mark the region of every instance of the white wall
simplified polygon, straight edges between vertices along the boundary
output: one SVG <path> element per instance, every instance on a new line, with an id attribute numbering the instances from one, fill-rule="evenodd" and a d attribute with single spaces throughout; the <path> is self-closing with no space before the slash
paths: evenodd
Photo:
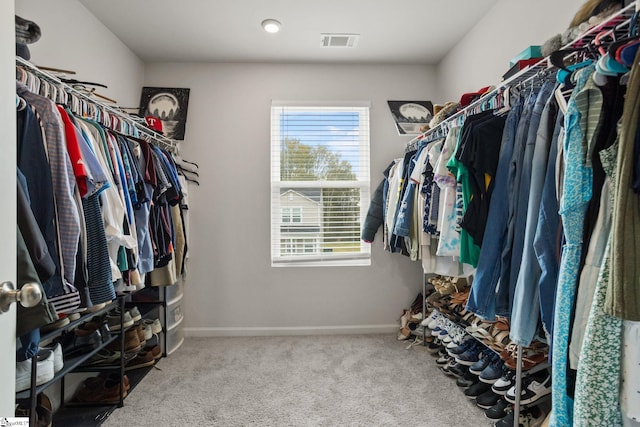
<path id="1" fill-rule="evenodd" d="M 568 26 L 571 20 L 585 0 L 542 0 L 538 1 L 522 0 L 499 0 L 494 6 L 441 62 L 437 68 L 437 77 L 440 89 L 440 102 L 459 100 L 462 93 L 475 91 L 485 86 L 498 84 L 502 76 L 509 68 L 509 61 L 529 45 L 541 45 L 552 36 L 563 32 Z"/>
<path id="2" fill-rule="evenodd" d="M 29 46 L 31 54 L 31 62 L 37 65 L 76 71 L 77 75 L 68 76 L 77 80 L 101 83 L 107 85 L 108 89 L 98 88 L 96 92 L 118 101 L 118 105 L 125 107 L 136 107 L 139 103 L 144 71 L 144 65 L 141 60 L 83 6 L 76 0 L 15 0 L 15 13 L 23 18 L 33 21 L 40 26 L 42 34 L 40 40 Z"/>
<path id="3" fill-rule="evenodd" d="M 144 85 L 151 86 L 187 87 L 191 89 L 185 139 L 181 149 L 184 158 L 199 163 L 201 187 L 190 187 L 190 262 L 185 294 L 185 312 L 186 326 L 191 334 L 249 334 L 270 333 L 312 333 L 330 330 L 347 331 L 394 330 L 403 307 L 408 306 L 421 288 L 421 266 L 399 255 L 382 252 L 380 234 L 373 246 L 371 267 L 271 268 L 270 263 L 270 100 L 371 100 L 371 137 L 372 191 L 382 178 L 381 172 L 393 158 L 402 155 L 407 138 L 398 136 L 386 103 L 388 99 L 429 99 L 435 90 L 433 67 L 418 66 L 278 65 L 254 64 L 147 64 Z"/>

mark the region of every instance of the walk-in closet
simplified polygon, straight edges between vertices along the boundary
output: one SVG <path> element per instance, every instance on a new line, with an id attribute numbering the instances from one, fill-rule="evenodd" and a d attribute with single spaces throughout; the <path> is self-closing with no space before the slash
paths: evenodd
<path id="1" fill-rule="evenodd" d="M 0 426 L 397 426 L 603 426 L 639 426 L 640 302 L 638 263 L 640 211 L 640 52 L 639 3 L 631 0 L 477 0 L 388 2 L 363 0 L 310 3 L 287 0 L 241 1 L 13 0 L 2 4 L 0 167 L 3 198 L 0 305 Z"/>

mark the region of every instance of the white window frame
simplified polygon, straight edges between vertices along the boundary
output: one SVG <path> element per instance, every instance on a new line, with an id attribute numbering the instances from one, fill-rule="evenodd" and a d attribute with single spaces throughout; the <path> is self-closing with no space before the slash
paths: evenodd
<path id="1" fill-rule="evenodd" d="M 370 108 L 370 102 L 357 101 L 353 102 L 322 102 L 272 101 L 271 116 L 271 248 L 271 267 L 362 266 L 370 266 L 371 262 L 370 244 L 366 243 L 359 239 L 359 250 L 355 252 L 318 253 L 311 255 L 298 254 L 291 256 L 282 256 L 281 239 L 292 237 L 281 233 L 281 226 L 282 212 L 280 202 L 282 188 L 356 188 L 360 190 L 360 224 L 363 228 L 370 199 L 370 140 L 369 136 L 370 128 L 369 112 Z M 366 127 L 366 131 L 359 132 L 360 156 L 360 164 L 364 165 L 354 181 L 280 181 L 280 125 L 279 114 L 275 114 L 276 107 L 285 107 L 291 111 L 298 110 L 302 112 L 317 110 L 348 111 L 359 110 L 360 128 Z"/>
<path id="2" fill-rule="evenodd" d="M 281 209 L 282 213 L 281 217 L 282 223 L 293 224 L 303 224 L 303 214 L 302 216 L 303 211 L 302 207 L 292 206 L 286 206 Z M 294 214 L 294 210 L 296 210 L 300 213 L 296 217 Z M 289 214 L 285 217 L 285 210 L 290 210 Z M 294 218 L 298 218 L 298 221 L 294 221 Z M 288 218 L 288 221 L 284 221 L 285 218 Z"/>

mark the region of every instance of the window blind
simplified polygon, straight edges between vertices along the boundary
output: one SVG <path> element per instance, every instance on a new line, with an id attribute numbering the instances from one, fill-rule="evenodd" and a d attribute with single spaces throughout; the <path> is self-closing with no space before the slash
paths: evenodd
<path id="1" fill-rule="evenodd" d="M 369 150 L 369 107 L 365 105 L 328 104 L 324 105 L 304 105 L 282 102 L 273 103 L 271 109 L 271 258 L 273 266 L 370 265 L 370 245 L 360 241 L 361 229 L 370 201 Z"/>

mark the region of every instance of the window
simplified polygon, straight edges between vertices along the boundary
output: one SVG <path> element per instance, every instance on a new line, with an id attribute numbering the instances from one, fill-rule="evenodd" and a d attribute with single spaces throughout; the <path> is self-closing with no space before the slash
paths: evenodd
<path id="1" fill-rule="evenodd" d="M 282 223 L 299 223 L 302 221 L 301 214 L 302 210 L 298 207 L 282 207 Z"/>
<path id="2" fill-rule="evenodd" d="M 370 245 L 360 241 L 361 229 L 369 205 L 370 193 L 369 168 L 369 105 L 364 103 L 323 105 L 286 102 L 273 102 L 271 110 L 271 243 L 272 266 L 303 266 L 370 265 Z"/>

